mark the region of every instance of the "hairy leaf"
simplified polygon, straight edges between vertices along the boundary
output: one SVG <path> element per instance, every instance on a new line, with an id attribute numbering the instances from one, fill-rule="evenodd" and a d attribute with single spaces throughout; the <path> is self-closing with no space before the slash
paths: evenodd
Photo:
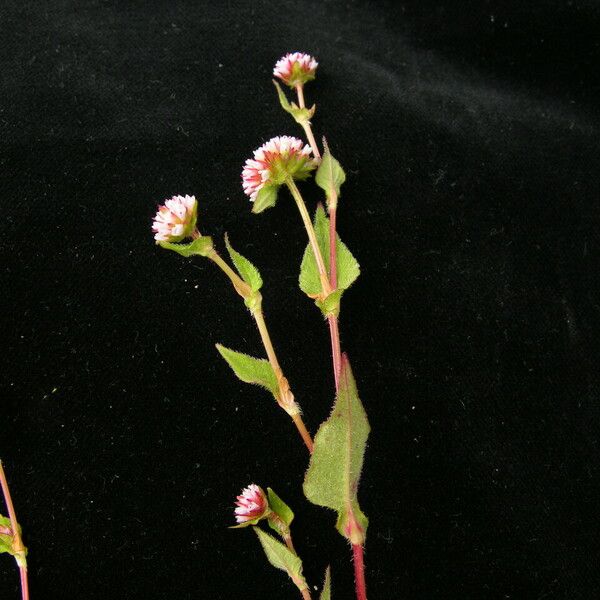
<path id="1" fill-rule="evenodd" d="M 217 343 L 216 348 L 232 369 L 238 378 L 245 382 L 259 385 L 267 389 L 277 398 L 279 393 L 278 383 L 274 372 L 269 362 L 264 359 L 258 359 L 248 355 L 227 348 Z"/>
<path id="2" fill-rule="evenodd" d="M 337 200 L 340 194 L 340 188 L 346 179 L 345 173 L 340 164 L 330 153 L 328 145 L 325 143 L 325 150 L 323 154 L 321 162 L 315 176 L 315 181 L 325 192 L 327 200 L 327 204 L 329 208 L 335 208 L 337 205 Z"/>
<path id="3" fill-rule="evenodd" d="M 254 292 L 258 291 L 262 286 L 263 282 L 260 274 L 257 268 L 247 259 L 232 248 L 227 235 L 225 235 L 225 241 L 227 249 L 232 261 L 243 281 L 249 285 Z"/>
<path id="4" fill-rule="evenodd" d="M 294 514 L 290 507 L 269 487 L 267 490 L 268 501 L 270 509 L 277 514 L 286 525 L 289 526 L 294 518 Z"/>
<path id="5" fill-rule="evenodd" d="M 258 527 L 254 529 L 269 561 L 275 568 L 286 571 L 297 587 L 301 590 L 308 588 L 302 572 L 302 562 L 300 558 L 290 550 L 286 546 Z"/>
<path id="6" fill-rule="evenodd" d="M 318 505 L 330 508 L 338 512 L 338 520 L 336 526 L 342 535 L 350 540 L 351 534 L 348 528 L 357 525 L 365 533 L 368 521 L 358 506 L 357 492 L 367 440 L 370 428 L 365 411 L 358 396 L 356 386 L 347 357 L 343 354 L 338 395 L 330 416 L 320 427 L 314 439 L 314 450 L 311 456 L 308 470 L 305 477 L 303 489 L 308 500 Z M 356 536 L 352 536 L 352 542 L 356 544 Z"/>
<path id="7" fill-rule="evenodd" d="M 345 290 L 357 279 L 360 273 L 360 266 L 345 244 L 337 237 L 336 248 L 338 289 Z M 302 259 L 299 281 L 301 290 L 310 297 L 314 298 L 321 294 L 322 288 L 316 261 L 312 247 L 308 244 Z M 314 225 L 317 241 L 323 257 L 326 269 L 329 270 L 330 254 L 329 231 L 329 221 L 322 206 L 319 206 L 315 214 Z"/>

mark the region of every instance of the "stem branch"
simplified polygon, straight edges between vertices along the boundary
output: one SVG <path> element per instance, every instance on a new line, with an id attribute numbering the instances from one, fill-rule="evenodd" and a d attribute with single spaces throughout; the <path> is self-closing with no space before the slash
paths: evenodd
<path id="1" fill-rule="evenodd" d="M 310 121 L 306 121 L 301 124 L 309 143 L 313 151 L 315 158 L 320 161 L 321 159 L 321 155 L 313 133 Z M 298 104 L 300 108 L 305 108 L 305 102 L 303 88 L 303 84 L 297 84 L 296 87 L 297 96 L 298 100 Z"/>

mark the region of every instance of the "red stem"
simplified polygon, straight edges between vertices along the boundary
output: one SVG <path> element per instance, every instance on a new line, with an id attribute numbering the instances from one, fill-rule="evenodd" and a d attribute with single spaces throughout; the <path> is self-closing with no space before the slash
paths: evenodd
<path id="1" fill-rule="evenodd" d="M 364 571 L 364 557 L 362 544 L 352 544 L 355 576 L 356 596 L 357 600 L 367 600 L 366 585 Z"/>
<path id="2" fill-rule="evenodd" d="M 337 238 L 336 231 L 336 218 L 337 208 L 331 208 L 329 212 L 329 221 L 330 259 L 330 279 L 331 285 L 334 290 L 337 288 L 337 278 L 336 239 Z"/>
<path id="3" fill-rule="evenodd" d="M 29 600 L 29 595 L 28 576 L 27 567 L 23 566 L 19 566 L 22 595 L 22 600 Z"/>
<path id="4" fill-rule="evenodd" d="M 336 394 L 339 388 L 339 377 L 341 370 L 341 348 L 339 332 L 338 320 L 336 316 L 331 314 L 327 316 L 329 325 L 331 342 L 332 351 L 333 367 L 335 384 Z"/>

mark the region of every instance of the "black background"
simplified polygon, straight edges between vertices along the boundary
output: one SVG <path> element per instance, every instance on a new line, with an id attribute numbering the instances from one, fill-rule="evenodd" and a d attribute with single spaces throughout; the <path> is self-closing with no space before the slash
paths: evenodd
<path id="1" fill-rule="evenodd" d="M 314 305 L 297 290 L 297 272 L 306 237 L 292 201 L 284 193 L 275 209 L 254 217 L 239 182 L 241 166 L 252 150 L 273 135 L 302 133 L 278 106 L 270 80 L 273 63 L 287 51 L 303 50 L 319 58 L 318 79 L 307 87 L 307 100 L 318 104 L 314 130 L 325 135 L 348 173 L 339 213 L 339 230 L 364 270 L 345 298 L 341 323 L 343 347 L 350 355 L 373 429 L 359 499 L 370 520 L 366 557 L 370 598 L 589 599 L 600 594 L 598 524 L 600 299 L 599 294 L 598 125 L 600 8 L 596 2 L 261 2 L 32 2 L 4 0 L 0 10 L 1 354 L 0 448 L 29 551 L 32 598 L 295 598 L 298 592 L 263 557 L 250 531 L 231 531 L 233 497 L 250 481 L 271 486 L 296 509 L 295 540 L 311 585 L 320 585 L 326 564 L 332 562 L 335 599 L 353 597 L 349 549 L 332 527 L 335 516 L 304 501 L 300 486 L 307 458 L 289 421 L 264 392 L 238 382 L 214 350 L 215 342 L 261 355 L 260 339 L 245 309 L 217 269 L 199 259 L 192 262 L 154 247 L 149 225 L 159 202 L 174 194 L 195 194 L 200 202 L 200 229 L 220 240 L 227 230 L 235 246 L 257 264 L 263 273 L 266 315 L 280 358 L 313 433 L 332 403 L 328 333 Z M 0 597 L 18 598 L 18 575 L 10 556 L 0 560 Z M 321 195 L 310 185 L 302 186 L 312 208 Z"/>

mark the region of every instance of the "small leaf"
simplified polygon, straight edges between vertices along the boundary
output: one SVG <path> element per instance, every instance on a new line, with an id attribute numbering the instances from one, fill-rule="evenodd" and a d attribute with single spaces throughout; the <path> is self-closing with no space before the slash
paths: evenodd
<path id="1" fill-rule="evenodd" d="M 289 526 L 294 518 L 294 514 L 290 507 L 270 488 L 267 488 L 267 495 L 270 509 L 277 514 L 282 521 L 289 527 Z"/>
<path id="2" fill-rule="evenodd" d="M 357 279 L 360 273 L 360 266 L 345 244 L 337 236 L 336 249 L 338 289 L 345 290 Z M 315 257 L 310 244 L 308 244 L 303 256 L 299 281 L 301 290 L 311 298 L 315 298 L 322 294 L 321 283 Z M 315 214 L 314 225 L 317 241 L 323 257 L 327 271 L 329 271 L 330 254 L 329 231 L 329 221 L 322 206 L 319 206 Z"/>
<path id="3" fill-rule="evenodd" d="M 324 146 L 325 150 L 321 162 L 315 176 L 315 180 L 318 186 L 324 190 L 326 195 L 328 208 L 333 209 L 337 207 L 337 200 L 340 194 L 340 188 L 346 179 L 345 173 L 340 164 L 330 153 L 328 145 L 324 141 Z"/>
<path id="4" fill-rule="evenodd" d="M 279 186 L 275 185 L 266 185 L 260 189 L 253 204 L 252 213 L 257 214 L 275 205 L 277 200 L 278 194 Z"/>
<path id="5" fill-rule="evenodd" d="M 309 108 L 311 109 L 298 107 L 294 102 L 290 103 L 281 87 L 277 81 L 273 80 L 273 82 L 276 88 L 281 106 L 287 112 L 292 115 L 296 122 L 302 125 L 302 124 L 309 123 L 315 112 L 316 106 Z"/>
<path id="6" fill-rule="evenodd" d="M 212 238 L 208 236 L 202 236 L 186 244 L 165 242 L 163 241 L 157 243 L 163 248 L 171 250 L 185 257 L 195 256 L 193 255 L 207 256 L 213 250 Z"/>
<path id="7" fill-rule="evenodd" d="M 299 589 L 303 590 L 308 588 L 307 584 L 302 573 L 302 561 L 298 556 L 289 550 L 286 546 L 258 527 L 254 529 L 269 561 L 275 568 L 286 571 Z"/>
<path id="8" fill-rule="evenodd" d="M 338 520 L 336 526 L 341 534 L 353 543 L 362 543 L 368 522 L 358 505 L 357 492 L 367 440 L 370 429 L 366 414 L 358 396 L 356 386 L 347 357 L 343 354 L 338 395 L 330 416 L 320 427 L 314 439 L 314 450 L 311 456 L 303 487 L 305 495 L 312 503 L 338 511 Z"/>
<path id="9" fill-rule="evenodd" d="M 331 574 L 330 572 L 331 570 L 329 566 L 326 569 L 324 585 L 320 596 L 320 600 L 331 600 Z"/>
<path id="10" fill-rule="evenodd" d="M 12 534 L 8 534 L 7 531 L 8 530 L 12 531 L 11 526 L 11 522 L 9 518 L 0 515 L 0 553 L 8 553 L 12 554 L 12 544 L 13 538 Z"/>
<path id="11" fill-rule="evenodd" d="M 242 353 L 234 351 L 225 347 L 220 344 L 216 344 L 217 349 L 232 369 L 238 378 L 245 382 L 259 385 L 270 391 L 277 400 L 279 392 L 279 388 L 276 376 L 269 362 L 264 359 L 258 359 Z"/>
<path id="12" fill-rule="evenodd" d="M 226 246 L 232 261 L 241 277 L 251 288 L 255 292 L 261 288 L 263 283 L 261 276 L 257 268 L 247 259 L 233 249 L 226 233 L 225 238 Z"/>
<path id="13" fill-rule="evenodd" d="M 323 300 L 316 299 L 316 304 L 320 309 L 322 311 L 323 315 L 327 316 L 331 314 L 335 315 L 339 315 L 341 297 L 343 293 L 343 289 L 337 289 L 330 294 Z"/>

